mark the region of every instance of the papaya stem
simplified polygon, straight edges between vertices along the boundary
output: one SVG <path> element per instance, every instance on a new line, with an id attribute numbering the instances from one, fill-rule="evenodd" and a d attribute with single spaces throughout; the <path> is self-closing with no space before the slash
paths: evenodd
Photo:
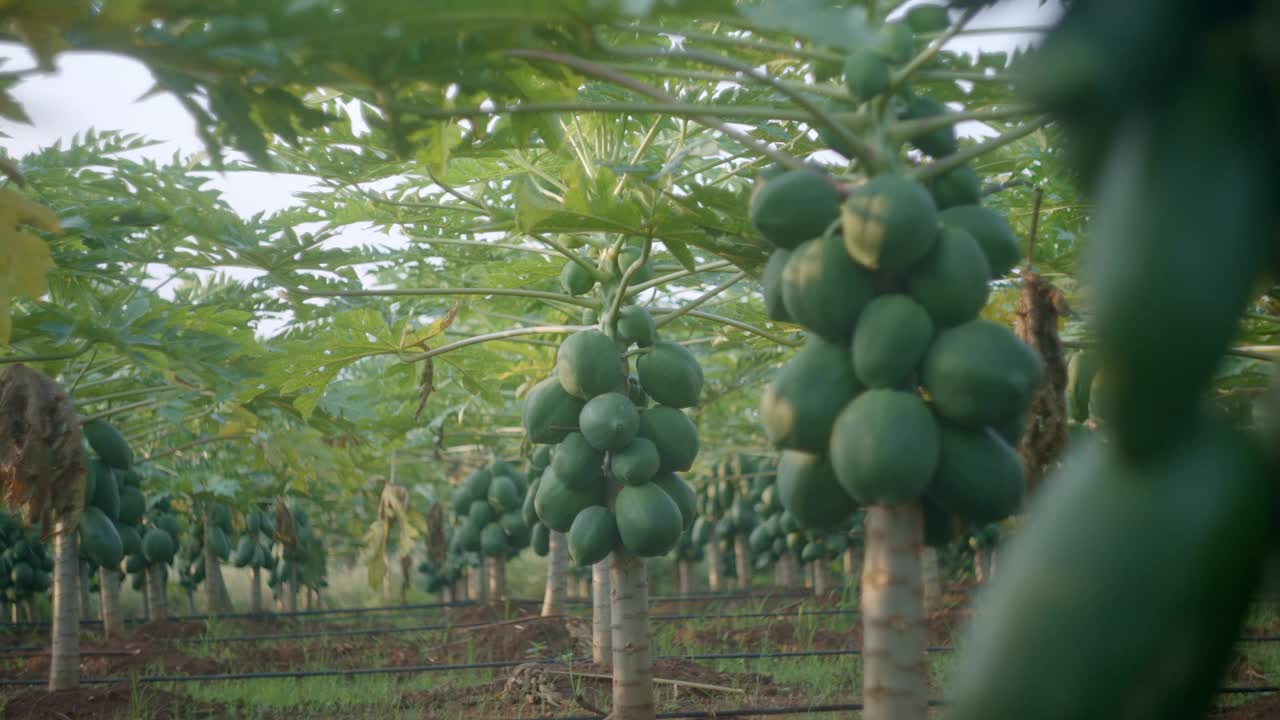
<path id="1" fill-rule="evenodd" d="M 607 275 L 585 259 L 582 255 L 549 236 L 538 233 L 530 233 L 531 237 L 549 246 L 572 262 L 587 271 L 597 282 L 602 282 L 608 279 Z"/>
<path id="2" fill-rule="evenodd" d="M 515 49 L 507 51 L 507 56 L 530 60 L 540 60 L 564 65 L 596 78 L 608 81 L 660 102 L 669 103 L 679 102 L 677 98 L 604 65 L 569 54 L 531 49 Z M 805 169 L 804 163 L 791 155 L 776 150 L 733 128 L 715 116 L 708 115 L 704 112 L 690 116 L 697 122 L 717 130 L 723 134 L 790 169 Z"/>
<path id="3" fill-rule="evenodd" d="M 575 325 L 547 325 L 515 328 L 484 334 L 462 339 L 403 359 L 407 364 L 428 359 L 469 346 L 525 335 L 536 334 L 572 334 L 580 331 L 593 329 L 593 326 Z"/>
<path id="4" fill-rule="evenodd" d="M 624 72 L 704 81 L 737 83 L 742 79 L 736 75 L 725 73 L 633 63 L 613 62 L 606 65 Z M 848 99 L 848 91 L 832 83 L 812 84 L 774 78 L 775 83 L 789 88 L 796 92 L 802 92 L 834 99 Z M 853 113 L 833 113 L 833 116 L 848 115 Z"/>
<path id="5" fill-rule="evenodd" d="M 637 48 L 615 48 L 608 49 L 611 53 L 625 57 L 655 59 L 685 59 L 725 68 L 773 88 L 788 98 L 847 144 L 859 162 L 864 166 L 873 167 L 879 163 L 875 148 L 850 129 L 812 101 L 805 92 L 799 91 L 757 70 L 749 65 L 712 53 L 696 50 L 668 50 Z"/>
<path id="6" fill-rule="evenodd" d="M 651 253 L 653 238 L 649 237 L 645 240 L 641 256 L 624 270 L 622 274 L 611 304 L 607 310 L 602 321 L 605 332 L 609 333 L 613 328 L 622 305 L 629 281 L 648 260 Z"/>
<path id="7" fill-rule="evenodd" d="M 840 62 L 844 59 L 841 54 L 831 51 L 814 48 L 799 48 L 788 44 L 763 40 L 737 35 L 723 35 L 693 30 L 681 29 L 677 30 L 642 24 L 629 24 L 618 28 L 623 31 L 645 32 L 656 34 L 677 34 L 686 39 L 731 47 L 736 51 L 757 50 L 774 57 L 781 56 L 829 62 Z"/>
<path id="8" fill-rule="evenodd" d="M 138 409 L 159 404 L 161 400 L 153 398 L 111 408 L 89 415 L 81 416 L 78 422 L 82 425 L 86 424 L 94 420 L 101 419 Z"/>
<path id="9" fill-rule="evenodd" d="M 709 300 L 728 289 L 748 276 L 745 272 L 739 272 L 678 308 L 671 310 L 655 322 L 656 326 L 660 328 L 680 317 L 692 311 Z"/>
<path id="10" fill-rule="evenodd" d="M 1051 118 L 1046 115 L 983 142 L 969 146 L 953 154 L 929 164 L 921 166 L 907 172 L 908 177 L 919 182 L 928 180 L 955 169 L 966 163 L 991 151 L 1020 139 L 1038 130 L 1051 122 Z"/>
<path id="11" fill-rule="evenodd" d="M 286 292 L 306 297 L 399 297 L 485 295 L 521 297 L 560 302 L 584 308 L 594 308 L 596 304 L 566 294 L 513 288 L 392 288 L 377 290 L 346 290 L 316 291 L 290 287 L 285 287 Z"/>
<path id="12" fill-rule="evenodd" d="M 973 8 L 964 12 L 961 16 L 951 27 L 936 38 L 923 50 L 914 57 L 904 66 L 891 76 L 890 85 L 886 94 L 891 94 L 903 86 L 914 73 L 933 60 L 941 51 L 944 45 L 961 32 L 968 23 L 975 17 L 979 9 Z"/>
<path id="13" fill-rule="evenodd" d="M 75 350 L 58 353 L 42 354 L 36 354 L 21 356 L 16 356 L 0 357 L 0 365 L 6 364 L 48 362 L 73 359 L 83 354 L 91 349 L 95 342 L 91 340 L 86 342 Z"/>
<path id="14" fill-rule="evenodd" d="M 1030 106 L 1016 106 L 1007 108 L 979 110 L 959 112 L 949 112 L 944 114 L 896 122 L 887 129 L 889 136 L 896 141 L 905 141 L 936 130 L 968 121 L 998 120 L 1033 115 L 1036 111 Z"/>

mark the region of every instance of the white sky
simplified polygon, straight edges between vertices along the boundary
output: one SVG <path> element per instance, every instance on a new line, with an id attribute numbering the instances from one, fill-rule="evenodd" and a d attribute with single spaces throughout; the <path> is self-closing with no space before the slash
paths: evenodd
<path id="1" fill-rule="evenodd" d="M 0 144 L 15 158 L 90 129 L 129 131 L 162 142 L 144 154 L 159 159 L 168 158 L 176 151 L 186 155 L 204 150 L 194 130 L 193 120 L 170 95 L 160 95 L 138 100 L 152 85 L 151 75 L 141 64 L 116 56 L 97 53 L 63 53 L 58 60 L 59 71 L 52 75 L 30 77 L 12 90 L 32 120 L 31 126 L 0 119 Z M 312 186 L 310 178 L 255 172 L 236 172 L 214 177 L 213 186 L 222 191 L 227 202 L 241 215 L 281 209 L 295 203 L 295 194 Z M 1046 27 L 1056 20 L 1061 11 L 1057 0 L 1010 0 L 981 14 L 969 27 Z M 956 51 L 1005 50 L 1034 41 L 1034 34 L 1012 35 L 970 35 L 957 38 L 947 47 Z M 6 69 L 31 66 L 30 57 L 22 47 L 0 42 L 0 56 Z M 358 233 L 360 241 L 370 241 L 368 233 Z M 259 332 L 271 333 L 274 328 L 259 327 Z"/>

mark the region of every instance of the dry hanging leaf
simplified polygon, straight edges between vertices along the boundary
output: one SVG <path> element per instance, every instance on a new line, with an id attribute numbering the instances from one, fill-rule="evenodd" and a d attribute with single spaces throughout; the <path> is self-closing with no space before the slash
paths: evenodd
<path id="1" fill-rule="evenodd" d="M 14 364 L 0 370 L 0 438 L 0 481 L 6 505 L 13 511 L 21 513 L 28 523 L 42 523 L 46 537 L 51 532 L 55 518 L 75 529 L 84 506 L 85 462 L 78 416 L 70 399 L 61 386 L 43 373 L 21 364 Z"/>

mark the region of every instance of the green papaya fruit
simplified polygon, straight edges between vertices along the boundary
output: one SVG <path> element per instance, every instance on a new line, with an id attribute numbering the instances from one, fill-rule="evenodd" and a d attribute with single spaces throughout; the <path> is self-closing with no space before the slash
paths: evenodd
<path id="1" fill-rule="evenodd" d="M 704 381 L 703 372 L 695 356 L 684 346 L 671 341 L 659 341 L 653 345 L 651 351 L 640 355 L 636 362 L 637 372 L 640 383 L 646 394 L 660 404 L 678 408 L 692 407 L 697 404 Z"/>
<path id="2" fill-rule="evenodd" d="M 603 393 L 625 391 L 627 376 L 624 364 L 613 339 L 601 331 L 586 330 L 570 335 L 560 346 L 557 353 L 556 367 L 559 383 L 565 392 L 579 399 L 588 400 Z"/>
<path id="3" fill-rule="evenodd" d="M 995 210 L 975 204 L 951 206 L 938 213 L 938 218 L 943 227 L 963 230 L 971 235 L 978 243 L 986 257 L 992 278 L 1003 278 L 1022 260 L 1018 241 L 1006 219 Z"/>
<path id="4" fill-rule="evenodd" d="M 645 308 L 638 305 L 620 307 L 615 326 L 619 339 L 629 344 L 633 343 L 641 347 L 652 347 L 657 340 L 657 330 L 655 322 L 650 314 Z"/>
<path id="5" fill-rule="evenodd" d="M 591 446 L 601 451 L 621 449 L 628 446 L 636 438 L 639 428 L 639 413 L 636 407 L 626 395 L 619 393 L 604 393 L 594 397 L 586 403 L 579 417 L 579 425 L 581 434 Z"/>
<path id="6" fill-rule="evenodd" d="M 620 539 L 625 548 L 639 557 L 658 557 L 671 551 L 679 540 L 683 527 L 683 519 L 680 509 L 668 494 L 656 483 L 623 486 L 614 500 L 614 510 Z"/>
<path id="7" fill-rule="evenodd" d="M 550 377 L 536 384 L 529 392 L 524 400 L 522 412 L 522 424 L 531 442 L 536 443 L 558 443 L 570 432 L 576 429 L 579 415 L 584 404 L 583 400 L 572 396 L 564 390 L 557 377 Z"/>
<path id="8" fill-rule="evenodd" d="M 867 102 L 888 90 L 890 83 L 890 69 L 883 56 L 870 47 L 852 50 L 846 57 L 843 67 L 845 84 L 851 98 L 857 103 Z"/>
<path id="9" fill-rule="evenodd" d="M 133 452 L 124 437 L 115 427 L 105 420 L 101 419 L 95 419 L 81 426 L 81 432 L 83 436 L 98 457 L 110 467 L 114 469 L 127 470 L 133 466 Z"/>
<path id="10" fill-rule="evenodd" d="M 909 294 L 927 310 L 935 325 L 940 328 L 950 327 L 975 319 L 986 304 L 989 296 L 989 283 L 992 273 L 983 250 L 969 233 L 960 229 L 947 227 L 940 233 L 933 249 L 907 272 L 907 289 Z"/>
<path id="11" fill-rule="evenodd" d="M 1004 326 L 980 318 L 945 330 L 937 335 L 922 364 L 921 379 L 939 414 L 945 419 L 960 425 L 975 427 L 998 422 L 1024 413 L 1041 381 L 1043 373 L 1040 357 Z"/>
<path id="12" fill-rule="evenodd" d="M 829 176 L 810 170 L 789 170 L 771 178 L 758 180 L 751 194 L 748 211 L 750 221 L 768 241 L 778 248 L 794 249 L 806 241 L 822 235 L 839 217 L 840 196 Z"/>
<path id="13" fill-rule="evenodd" d="M 603 485 L 602 471 L 604 460 L 604 453 L 591 445 L 582 433 L 575 432 L 569 434 L 556 448 L 551 461 L 550 467 L 561 481 L 572 488 L 584 491 Z"/>
<path id="14" fill-rule="evenodd" d="M 542 475 L 535 501 L 535 510 L 542 523 L 559 532 L 568 532 L 576 515 L 583 509 L 592 505 L 602 504 L 604 500 L 604 483 L 593 488 L 580 490 L 568 485 L 561 480 L 553 468 L 548 468 Z"/>
<path id="15" fill-rule="evenodd" d="M 837 419 L 832 431 L 830 461 L 840 485 L 858 504 L 892 506 L 916 501 L 928 486 L 938 466 L 939 442 L 937 423 L 928 407 L 916 393 L 887 389 L 868 390 L 850 403 Z"/>
<path id="16" fill-rule="evenodd" d="M 842 230 L 844 245 L 849 257 L 867 268 L 890 272 L 902 271 L 927 255 L 933 247 L 938 234 L 938 212 L 933 199 L 923 185 L 895 174 L 883 174 L 874 177 L 850 193 L 842 208 Z"/>
<path id="17" fill-rule="evenodd" d="M 660 470 L 675 471 L 685 471 L 690 469 L 699 451 L 699 440 L 697 430 L 690 418 L 679 409 L 659 405 L 645 410 L 641 412 L 638 436 L 650 440 L 657 448 L 660 460 Z"/>
<path id="18" fill-rule="evenodd" d="M 777 482 L 779 498 L 795 527 L 822 529 L 832 527 L 848 518 L 856 508 L 856 503 L 842 488 L 829 461 L 826 457 L 799 451 L 787 450 L 782 452 L 778 465 Z"/>
<path id="19" fill-rule="evenodd" d="M 792 322 L 790 315 L 786 310 L 782 295 L 783 271 L 791 255 L 791 251 L 783 249 L 778 249 L 771 253 L 762 273 L 761 280 L 765 302 L 767 316 L 770 320 L 778 322 Z"/>
<path id="20" fill-rule="evenodd" d="M 596 283 L 596 278 L 579 264 L 573 261 L 567 261 L 564 266 L 559 276 L 560 284 L 566 293 L 573 296 L 581 296 L 591 291 Z"/>
<path id="21" fill-rule="evenodd" d="M 884 294 L 872 300 L 860 314 L 852 343 L 851 364 L 860 383 L 871 388 L 897 387 L 912 378 L 934 337 L 934 324 L 926 308 L 905 294 Z"/>
<path id="22" fill-rule="evenodd" d="M 970 429 L 939 422 L 939 457 L 937 470 L 926 492 L 939 506 L 971 522 L 984 525 L 1002 520 L 1017 512 L 1021 506 L 1026 487 L 1024 468 L 1013 448 L 989 428 Z"/>
<path id="23" fill-rule="evenodd" d="M 695 490 L 682 478 L 673 472 L 662 472 L 653 477 L 652 482 L 669 495 L 680 511 L 682 519 L 682 531 L 688 531 L 692 526 L 697 516 Z"/>
<path id="24" fill-rule="evenodd" d="M 583 509 L 575 518 L 567 535 L 569 554 L 579 567 L 591 566 L 607 558 L 620 541 L 618 526 L 613 513 L 603 506 L 596 505 Z"/>
<path id="25" fill-rule="evenodd" d="M 830 233 L 804 243 L 791 254 L 783 270 L 782 287 L 783 303 L 793 322 L 800 324 L 831 342 L 842 344 L 850 341 L 858 314 L 875 293 L 875 279 L 872 273 L 851 258 L 840 235 Z"/>
<path id="26" fill-rule="evenodd" d="M 610 469 L 613 477 L 625 484 L 634 485 L 650 481 L 658 472 L 661 462 L 657 446 L 647 438 L 638 437 L 626 448 L 610 453 Z"/>
<path id="27" fill-rule="evenodd" d="M 854 364 L 848 348 L 811 335 L 798 353 L 779 370 L 762 394 L 760 411 L 766 434 L 775 447 L 825 453 L 829 444 L 831 429 L 840 411 L 864 388 L 855 375 Z"/>

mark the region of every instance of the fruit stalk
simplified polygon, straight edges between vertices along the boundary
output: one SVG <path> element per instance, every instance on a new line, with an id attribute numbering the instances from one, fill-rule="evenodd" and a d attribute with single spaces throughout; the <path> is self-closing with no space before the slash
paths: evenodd
<path id="1" fill-rule="evenodd" d="M 549 537 L 548 562 L 547 577 L 541 614 L 545 617 L 563 614 L 564 609 L 564 603 L 567 592 L 567 565 L 568 561 L 566 536 L 562 533 L 551 530 Z"/>
<path id="2" fill-rule="evenodd" d="M 927 637 L 920 559 L 923 531 L 923 523 L 919 504 L 912 503 L 898 506 L 869 506 L 865 517 L 866 552 L 862 574 L 861 608 L 864 620 L 864 672 L 863 685 L 864 719 L 869 720 L 924 720 L 928 712 L 926 643 Z"/>
<path id="3" fill-rule="evenodd" d="M 612 601 L 609 561 L 605 560 L 592 565 L 592 597 L 593 601 L 592 626 L 592 661 L 599 666 L 606 667 L 610 665 L 612 650 L 612 638 L 611 607 Z"/>
<path id="4" fill-rule="evenodd" d="M 123 631 L 124 620 L 119 603 L 120 581 L 120 575 L 119 571 L 107 568 L 100 568 L 100 598 L 101 616 L 105 638 L 112 639 L 119 637 Z"/>
<path id="5" fill-rule="evenodd" d="M 54 531 L 55 539 L 54 574 L 52 591 L 53 617 L 49 679 L 50 692 L 78 688 L 80 684 L 79 607 L 78 597 L 79 575 L 78 540 L 71 523 L 64 517 L 57 521 Z"/>
<path id="6" fill-rule="evenodd" d="M 610 556 L 612 655 L 613 720 L 654 720 L 655 708 L 652 675 L 652 653 L 650 638 L 647 599 L 647 575 L 644 561 L 623 548 L 617 548 Z"/>

